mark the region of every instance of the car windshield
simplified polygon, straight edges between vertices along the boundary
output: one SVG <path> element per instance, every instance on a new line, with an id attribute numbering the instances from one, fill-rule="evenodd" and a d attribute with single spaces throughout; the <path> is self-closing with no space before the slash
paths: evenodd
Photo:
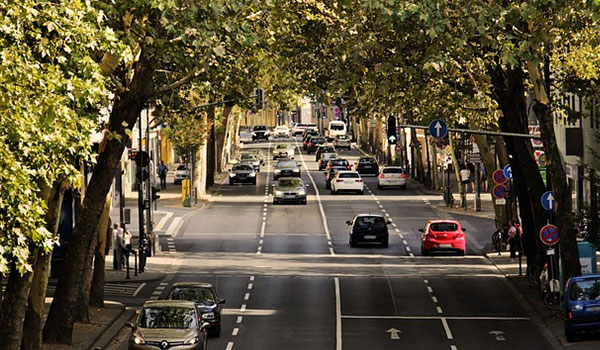
<path id="1" fill-rule="evenodd" d="M 384 168 L 382 172 L 385 173 L 403 173 L 403 170 L 400 168 Z"/>
<path id="2" fill-rule="evenodd" d="M 277 144 L 276 149 L 286 149 L 289 147 L 286 145 L 278 145 Z"/>
<path id="3" fill-rule="evenodd" d="M 348 161 L 344 159 L 334 159 L 330 160 L 330 165 L 333 166 L 345 166 L 349 165 Z"/>
<path id="4" fill-rule="evenodd" d="M 342 130 L 344 129 L 344 125 L 336 124 L 332 124 L 331 126 L 330 124 L 330 129 L 333 130 Z"/>
<path id="5" fill-rule="evenodd" d="M 323 156 L 324 160 L 325 159 L 337 158 L 339 156 L 335 153 L 324 153 Z"/>
<path id="6" fill-rule="evenodd" d="M 356 173 L 340 173 L 339 178 L 359 178 L 360 176 Z"/>
<path id="7" fill-rule="evenodd" d="M 241 154 L 240 159 L 245 160 L 251 160 L 255 158 L 255 155 L 253 154 Z"/>
<path id="8" fill-rule="evenodd" d="M 194 308 L 176 307 L 147 307 L 142 309 L 138 324 L 139 328 L 162 329 L 187 329 L 197 327 L 197 320 L 196 313 Z"/>
<path id="9" fill-rule="evenodd" d="M 264 131 L 266 130 L 266 126 L 254 126 L 253 129 L 253 131 Z"/>
<path id="10" fill-rule="evenodd" d="M 278 130 L 287 130 L 287 127 L 283 126 L 279 126 L 275 128 Z"/>
<path id="11" fill-rule="evenodd" d="M 300 179 L 291 179 L 285 178 L 283 179 L 279 179 L 278 184 L 279 186 L 284 187 L 300 187 L 304 185 Z"/>
<path id="12" fill-rule="evenodd" d="M 296 167 L 297 165 L 298 164 L 294 161 L 289 161 L 289 160 L 287 161 L 281 161 L 276 164 L 276 167 Z"/>
<path id="13" fill-rule="evenodd" d="M 438 232 L 445 231 L 455 231 L 458 229 L 458 225 L 456 223 L 446 222 L 443 222 L 439 223 L 432 223 L 430 226 L 431 231 L 440 231 Z"/>
<path id="14" fill-rule="evenodd" d="M 239 170 L 244 171 L 253 170 L 253 167 L 251 165 L 245 164 L 242 164 L 234 166 L 233 170 Z"/>
<path id="15" fill-rule="evenodd" d="M 363 217 L 357 217 L 355 223 L 360 227 L 366 228 L 367 227 L 382 228 L 386 226 L 385 221 L 382 217 L 365 216 Z"/>
<path id="16" fill-rule="evenodd" d="M 195 286 L 180 286 L 172 289 L 170 293 L 168 299 L 173 300 L 182 300 L 198 302 L 214 302 L 214 297 L 212 292 L 207 288 Z"/>
<path id="17" fill-rule="evenodd" d="M 177 166 L 176 170 L 186 170 L 186 166 L 184 165 L 181 165 Z"/>
<path id="18" fill-rule="evenodd" d="M 585 280 L 577 281 L 573 282 L 571 286 L 569 296 L 570 300 L 578 301 L 587 300 L 593 300 L 600 299 L 600 280 L 594 279 Z"/>

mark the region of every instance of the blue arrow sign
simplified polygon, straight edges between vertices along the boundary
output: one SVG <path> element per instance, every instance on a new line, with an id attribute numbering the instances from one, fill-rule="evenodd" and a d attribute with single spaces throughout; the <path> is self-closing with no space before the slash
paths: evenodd
<path id="1" fill-rule="evenodd" d="M 544 209 L 549 211 L 553 211 L 555 209 L 556 205 L 556 201 L 554 195 L 552 191 L 547 191 L 542 195 L 541 199 L 541 203 Z"/>
<path id="2" fill-rule="evenodd" d="M 447 125 L 444 121 L 440 119 L 436 119 L 431 122 L 428 127 L 429 133 L 435 138 L 443 138 L 446 136 L 448 129 Z"/>
<path id="3" fill-rule="evenodd" d="M 503 170 L 504 174 L 507 179 L 512 179 L 512 170 L 510 165 L 508 163 L 504 168 Z"/>

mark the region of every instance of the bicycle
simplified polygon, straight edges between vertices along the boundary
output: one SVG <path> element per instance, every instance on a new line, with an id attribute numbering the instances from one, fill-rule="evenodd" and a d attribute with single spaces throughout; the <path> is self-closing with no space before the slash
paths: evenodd
<path id="1" fill-rule="evenodd" d="M 492 235 L 492 243 L 495 250 L 500 254 L 500 252 L 505 250 L 506 248 L 506 243 L 504 239 L 503 238 L 503 232 L 500 230 L 496 230 Z"/>
<path id="2" fill-rule="evenodd" d="M 553 278 L 549 280 L 548 273 L 548 264 L 545 264 L 543 269 L 540 275 L 540 293 L 546 308 L 551 311 L 556 311 L 560 309 L 560 290 L 559 281 Z"/>

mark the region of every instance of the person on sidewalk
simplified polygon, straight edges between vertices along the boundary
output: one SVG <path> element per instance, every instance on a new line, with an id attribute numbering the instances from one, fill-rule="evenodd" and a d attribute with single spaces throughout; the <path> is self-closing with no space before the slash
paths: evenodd
<path id="1" fill-rule="evenodd" d="M 475 193 L 475 184 L 476 186 L 475 178 L 476 174 L 475 169 L 475 167 L 473 163 L 468 163 L 467 167 L 469 171 L 469 183 L 471 186 L 472 192 Z"/>
<path id="2" fill-rule="evenodd" d="M 132 246 L 132 235 L 128 229 L 126 228 L 125 224 L 122 224 L 123 234 L 123 254 L 124 264 L 126 268 L 129 261 L 129 256 L 131 252 Z"/>
<path id="3" fill-rule="evenodd" d="M 166 165 L 165 166 L 164 161 L 161 160 L 158 170 L 160 181 L 160 188 L 162 189 L 166 189 L 166 180 L 168 169 Z"/>
<path id="4" fill-rule="evenodd" d="M 112 242 L 113 248 L 113 270 L 121 270 L 123 261 L 122 260 L 123 255 L 122 244 L 123 234 L 123 230 L 117 222 L 113 226 Z"/>
<path id="5" fill-rule="evenodd" d="M 508 240 L 510 247 L 510 258 L 511 262 L 515 260 L 517 251 L 520 250 L 520 224 L 518 228 L 515 220 L 514 224 L 512 220 L 509 220 L 508 227 L 509 227 L 508 232 Z"/>
<path id="6" fill-rule="evenodd" d="M 459 172 L 461 180 L 461 184 L 465 187 L 464 188 L 465 193 L 468 192 L 468 188 L 470 181 L 470 172 L 466 166 L 465 168 L 464 164 L 461 168 L 460 172 Z"/>
<path id="7" fill-rule="evenodd" d="M 488 184 L 487 171 L 484 164 L 482 162 L 480 169 L 480 182 L 482 191 L 488 191 Z"/>

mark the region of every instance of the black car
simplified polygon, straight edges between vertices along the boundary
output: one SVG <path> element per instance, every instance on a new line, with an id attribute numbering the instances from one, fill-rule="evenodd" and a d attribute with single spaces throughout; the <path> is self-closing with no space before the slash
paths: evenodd
<path id="1" fill-rule="evenodd" d="M 321 154 L 326 153 L 336 153 L 336 150 L 334 146 L 330 144 L 320 144 L 322 145 L 318 145 L 315 152 L 315 161 L 319 162 L 318 161 L 320 160 Z"/>
<path id="2" fill-rule="evenodd" d="M 374 214 L 359 214 L 353 218 L 353 220 L 346 221 L 347 224 L 351 226 L 349 233 L 349 243 L 351 247 L 355 247 L 359 243 L 379 243 L 384 247 L 389 247 L 389 235 L 387 225 L 391 224 L 391 222 L 386 220 L 383 216 Z"/>
<path id="3" fill-rule="evenodd" d="M 307 204 L 307 199 L 306 197 L 307 193 L 305 187 L 308 187 L 304 183 L 300 178 L 292 177 L 282 177 L 284 178 L 279 178 L 276 184 L 274 184 L 273 199 L 273 204 L 285 203 L 286 202 L 291 202 L 303 204 Z"/>
<path id="4" fill-rule="evenodd" d="M 254 166 L 250 163 L 241 163 L 233 166 L 234 167 L 228 171 L 230 171 L 229 176 L 229 184 L 232 185 L 237 182 L 250 183 L 256 185 L 256 171 Z"/>
<path id="5" fill-rule="evenodd" d="M 319 132 L 313 129 L 308 129 L 303 132 L 302 137 L 303 141 L 304 141 L 310 136 L 318 136 L 319 134 Z"/>
<path id="6" fill-rule="evenodd" d="M 348 170 L 346 166 L 332 166 L 332 167 L 326 170 L 325 179 L 325 188 L 330 190 L 331 186 L 331 181 L 335 175 L 338 171 L 343 171 Z"/>
<path id="7" fill-rule="evenodd" d="M 268 141 L 268 138 L 267 127 L 263 125 L 257 125 L 253 127 L 252 132 L 252 141 L 255 141 L 263 139 Z"/>
<path id="8" fill-rule="evenodd" d="M 355 171 L 362 175 L 363 174 L 371 174 L 376 176 L 379 175 L 379 166 L 375 158 L 369 157 L 361 157 L 355 164 Z"/>
<path id="9" fill-rule="evenodd" d="M 294 160 L 286 159 L 285 160 L 281 160 L 277 162 L 274 168 L 274 181 L 282 177 L 301 177 L 300 165 Z"/>
<path id="10" fill-rule="evenodd" d="M 211 283 L 185 282 L 181 282 L 173 284 L 167 295 L 167 299 L 172 300 L 180 300 L 193 301 L 202 317 L 203 321 L 209 323 L 208 332 L 210 336 L 220 337 L 221 328 L 221 321 L 222 305 L 226 303 L 225 299 L 220 299 L 215 289 Z"/>
<path id="11" fill-rule="evenodd" d="M 317 137 L 313 137 L 309 140 L 306 150 L 308 154 L 312 154 L 311 153 L 316 151 L 318 146 L 327 142 L 325 138 L 326 137 L 322 137 L 318 136 Z"/>

